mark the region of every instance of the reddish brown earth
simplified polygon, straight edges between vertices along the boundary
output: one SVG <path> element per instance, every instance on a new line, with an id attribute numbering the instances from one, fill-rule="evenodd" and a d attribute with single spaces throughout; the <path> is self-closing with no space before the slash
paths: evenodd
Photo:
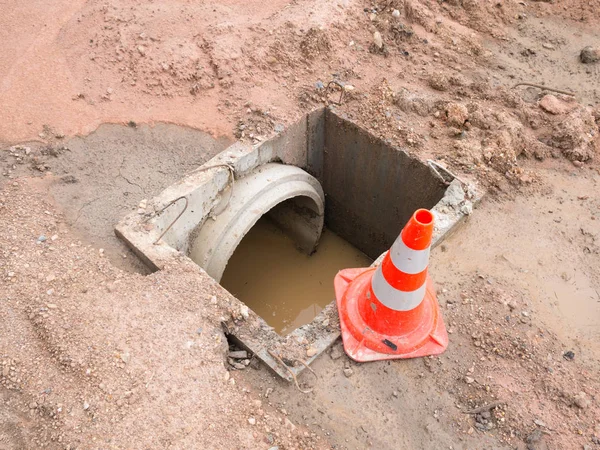
<path id="1" fill-rule="evenodd" d="M 578 54 L 585 45 L 600 47 L 600 1 L 517 2 L 391 0 L 376 4 L 355 0 L 175 2 L 9 0 L 0 5 L 0 229 L 0 448 L 454 448 L 600 449 L 599 381 L 600 269 L 599 63 L 582 64 Z M 303 395 L 259 365 L 237 372 L 226 362 L 227 343 L 219 322 L 232 320 L 229 294 L 185 261 L 149 276 L 112 235 L 111 226 L 122 216 L 237 138 L 258 141 L 313 108 L 337 100 L 339 94 L 319 87 L 334 78 L 351 85 L 337 109 L 378 135 L 423 158 L 433 158 L 489 192 L 466 224 L 432 253 L 431 270 L 450 335 L 450 347 L 441 357 L 389 363 L 355 364 L 342 354 L 340 342 L 313 364 L 318 380 L 305 373 L 300 380 L 314 391 Z M 574 97 L 518 84 L 522 81 L 575 93 Z M 494 402 L 498 406 L 475 415 L 467 412 Z"/>

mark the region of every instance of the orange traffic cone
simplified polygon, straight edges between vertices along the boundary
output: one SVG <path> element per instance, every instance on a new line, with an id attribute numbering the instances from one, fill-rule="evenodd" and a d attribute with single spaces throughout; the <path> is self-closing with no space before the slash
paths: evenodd
<path id="1" fill-rule="evenodd" d="M 413 215 L 391 248 L 386 254 L 381 265 L 377 268 L 347 269 L 340 271 L 334 279 L 334 284 L 345 352 L 354 360 L 360 362 L 428 356 L 442 353 L 448 346 L 448 336 L 439 309 L 434 288 L 427 271 L 433 228 L 433 213 L 424 209 L 419 209 Z"/>

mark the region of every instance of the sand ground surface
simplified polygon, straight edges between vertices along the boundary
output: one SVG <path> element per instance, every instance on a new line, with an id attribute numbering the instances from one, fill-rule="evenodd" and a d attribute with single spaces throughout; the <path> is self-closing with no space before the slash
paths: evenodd
<path id="1" fill-rule="evenodd" d="M 195 449 L 589 449 L 600 448 L 600 137 L 600 0 L 515 1 L 337 0 L 224 0 L 216 2 L 102 0 L 3 0 L 0 11 L 0 449 Z M 378 136 L 416 156 L 437 161 L 488 193 L 463 226 L 432 252 L 430 269 L 450 338 L 448 350 L 441 356 L 404 361 L 358 364 L 347 358 L 339 341 L 313 364 L 317 377 L 305 372 L 300 381 L 313 392 L 305 395 L 255 361 L 241 371 L 229 365 L 229 344 L 220 323 L 231 320 L 235 302 L 228 292 L 184 259 L 151 274 L 113 234 L 115 222 L 238 139 L 257 144 L 316 107 L 330 106 Z M 346 86 L 341 106 L 338 90 L 325 87 L 334 79 Z M 581 58 L 582 48 L 589 46 L 589 58 Z"/>

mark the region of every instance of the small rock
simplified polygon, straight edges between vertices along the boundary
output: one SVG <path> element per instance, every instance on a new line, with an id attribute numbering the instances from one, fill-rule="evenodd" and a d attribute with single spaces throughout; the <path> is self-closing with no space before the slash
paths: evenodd
<path id="1" fill-rule="evenodd" d="M 318 91 L 319 90 L 325 89 L 323 88 L 325 87 L 322 81 L 318 80 L 315 84 L 315 87 Z"/>
<path id="2" fill-rule="evenodd" d="M 584 166 L 584 163 L 580 161 L 576 160 L 573 160 L 572 163 L 575 167 L 580 168 Z"/>
<path id="3" fill-rule="evenodd" d="M 56 279 L 55 275 L 51 274 L 47 276 L 46 279 L 47 282 L 51 282 L 55 280 Z"/>
<path id="4" fill-rule="evenodd" d="M 90 406 L 90 405 L 86 400 L 83 404 L 83 408 L 84 410 L 88 410 Z"/>
<path id="5" fill-rule="evenodd" d="M 579 392 L 574 398 L 574 402 L 577 407 L 581 409 L 585 409 L 589 407 L 591 402 L 590 401 L 587 397 L 587 395 L 583 392 Z"/>
<path id="6" fill-rule="evenodd" d="M 274 128 L 274 130 L 276 133 L 280 133 L 284 131 L 284 125 L 282 124 L 276 124 Z"/>
<path id="7" fill-rule="evenodd" d="M 245 365 L 241 363 L 235 362 L 233 365 L 233 367 L 237 370 L 243 370 L 247 367 Z"/>
<path id="8" fill-rule="evenodd" d="M 450 83 L 448 76 L 441 72 L 435 72 L 430 76 L 429 81 L 429 85 L 434 89 L 440 91 L 447 91 L 449 87 Z M 435 117 L 439 117 L 439 111 L 436 111 L 434 114 Z"/>
<path id="9" fill-rule="evenodd" d="M 241 305 L 240 308 L 240 313 L 242 317 L 246 320 L 249 318 L 249 308 L 245 305 Z"/>
<path id="10" fill-rule="evenodd" d="M 296 428 L 296 427 L 286 416 L 284 423 L 286 427 L 287 428 L 291 430 L 297 429 Z"/>
<path id="11" fill-rule="evenodd" d="M 48 239 L 43 235 L 42 235 L 38 237 L 37 241 L 40 242 L 44 242 Z"/>
<path id="12" fill-rule="evenodd" d="M 144 46 L 140 45 L 137 48 L 138 53 L 142 56 L 145 56 L 146 52 L 146 48 Z"/>
<path id="13" fill-rule="evenodd" d="M 29 404 L 29 409 L 36 409 L 38 405 L 36 405 L 38 404 L 34 401 Z"/>
<path id="14" fill-rule="evenodd" d="M 380 32 L 376 31 L 373 35 L 373 41 L 376 46 L 380 49 L 384 48 L 383 47 L 383 40 L 381 35 Z"/>
<path id="15" fill-rule="evenodd" d="M 553 50 L 555 49 L 555 46 L 549 43 L 543 43 L 542 46 L 543 48 Z"/>
<path id="16" fill-rule="evenodd" d="M 393 391 L 392 394 L 395 398 L 398 398 L 399 394 L 397 391 Z"/>
<path id="17" fill-rule="evenodd" d="M 143 199 L 142 202 L 141 200 L 138 206 L 141 209 L 145 209 L 147 206 L 147 199 Z"/>
<path id="18" fill-rule="evenodd" d="M 537 425 L 541 427 L 546 427 L 546 424 L 542 421 L 538 419 L 536 419 L 535 418 L 534 423 Z"/>
<path id="19" fill-rule="evenodd" d="M 256 423 L 256 419 L 253 417 L 251 417 L 248 419 L 248 423 L 251 425 L 255 425 Z"/>
<path id="20" fill-rule="evenodd" d="M 600 61 L 600 47 L 585 46 L 582 50 L 580 54 L 580 58 L 581 62 L 586 64 L 593 63 Z"/>
<path id="21" fill-rule="evenodd" d="M 229 357 L 236 359 L 244 359 L 248 358 L 248 354 L 247 351 L 243 350 L 238 350 L 240 351 L 230 351 L 229 353 Z"/>
<path id="22" fill-rule="evenodd" d="M 467 376 L 465 376 L 464 380 L 467 384 L 471 384 L 475 381 L 474 378 Z"/>
<path id="23" fill-rule="evenodd" d="M 570 351 L 566 351 L 563 355 L 564 359 L 570 361 L 574 360 L 575 356 L 575 354 L 574 352 L 569 350 Z"/>
<path id="24" fill-rule="evenodd" d="M 539 102 L 540 108 L 549 113 L 555 115 L 559 115 L 567 113 L 573 110 L 576 106 L 562 101 L 553 95 L 547 93 Z"/>
<path id="25" fill-rule="evenodd" d="M 46 305 L 48 309 L 56 309 L 58 308 L 56 304 L 51 303 L 47 303 Z"/>
<path id="26" fill-rule="evenodd" d="M 394 9 L 392 13 L 392 16 L 396 18 L 400 17 L 400 11 L 396 9 Z"/>
<path id="27" fill-rule="evenodd" d="M 353 374 L 353 370 L 350 368 L 344 368 L 343 371 L 344 375 L 348 378 L 352 376 Z"/>
<path id="28" fill-rule="evenodd" d="M 525 440 L 527 444 L 531 444 L 539 442 L 542 438 L 543 437 L 543 433 L 538 428 L 531 433 L 527 436 Z M 538 447 L 533 447 L 536 448 Z"/>
<path id="29" fill-rule="evenodd" d="M 306 352 L 307 357 L 312 357 L 317 354 L 317 349 L 313 347 L 310 347 Z"/>
<path id="30" fill-rule="evenodd" d="M 462 127 L 467 121 L 469 117 L 468 109 L 465 105 L 457 103 L 449 103 L 446 110 L 447 121 L 449 125 L 453 126 Z"/>
<path id="31" fill-rule="evenodd" d="M 471 202 L 467 203 L 461 207 L 461 212 L 466 215 L 471 215 L 473 211 L 473 207 L 471 203 L 469 203 Z"/>
<path id="32" fill-rule="evenodd" d="M 343 352 L 337 347 L 335 347 L 331 350 L 330 355 L 330 356 L 332 360 L 336 360 L 342 357 L 343 356 Z"/>

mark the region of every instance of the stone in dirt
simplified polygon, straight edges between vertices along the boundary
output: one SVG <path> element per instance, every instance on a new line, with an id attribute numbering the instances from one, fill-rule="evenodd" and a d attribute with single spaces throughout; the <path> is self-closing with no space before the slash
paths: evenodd
<path id="1" fill-rule="evenodd" d="M 562 101 L 553 95 L 548 94 L 541 99 L 539 103 L 540 108 L 549 113 L 554 115 L 558 115 L 567 113 L 573 110 L 576 106 Z"/>
<path id="2" fill-rule="evenodd" d="M 342 357 L 343 356 L 343 352 L 337 347 L 335 347 L 331 350 L 330 355 L 330 356 L 332 360 L 336 360 Z"/>
<path id="3" fill-rule="evenodd" d="M 352 376 L 353 374 L 353 370 L 350 368 L 345 368 L 343 371 L 344 375 L 348 378 Z"/>
<path id="4" fill-rule="evenodd" d="M 585 46 L 582 50 L 580 54 L 580 58 L 581 62 L 586 64 L 593 63 L 600 61 L 600 47 Z"/>
<path id="5" fill-rule="evenodd" d="M 591 402 L 590 401 L 585 393 L 586 392 L 579 392 L 574 398 L 574 403 L 578 408 L 583 409 L 587 408 L 589 407 Z"/>
<path id="6" fill-rule="evenodd" d="M 458 103 L 449 103 L 446 110 L 447 121 L 449 125 L 453 126 L 462 127 L 467 121 L 469 117 L 468 112 L 466 106 Z"/>
<path id="7" fill-rule="evenodd" d="M 377 30 L 373 35 L 373 40 L 375 45 L 380 49 L 384 48 L 383 47 L 383 40 L 381 35 Z"/>
<path id="8" fill-rule="evenodd" d="M 248 358 L 248 354 L 247 351 L 243 350 L 238 350 L 240 351 L 231 351 L 229 352 L 229 356 L 230 358 L 239 359 L 244 359 Z"/>

